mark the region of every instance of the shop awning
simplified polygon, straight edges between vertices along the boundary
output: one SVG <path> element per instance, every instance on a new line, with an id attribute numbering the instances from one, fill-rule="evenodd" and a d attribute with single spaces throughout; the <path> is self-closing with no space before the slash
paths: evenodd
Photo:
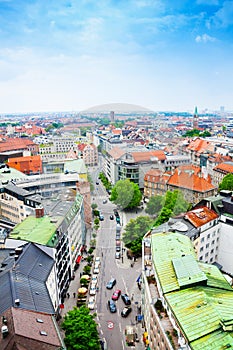
<path id="1" fill-rule="evenodd" d="M 79 255 L 76 260 L 76 262 L 78 265 L 81 261 L 82 257 L 83 256 Z"/>

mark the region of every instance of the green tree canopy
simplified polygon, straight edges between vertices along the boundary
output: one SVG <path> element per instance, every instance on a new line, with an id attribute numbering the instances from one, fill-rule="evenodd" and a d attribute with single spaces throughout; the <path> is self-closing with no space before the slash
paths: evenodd
<path id="1" fill-rule="evenodd" d="M 146 207 L 145 212 L 150 215 L 154 215 L 158 213 L 162 208 L 164 204 L 164 196 L 158 195 L 154 196 L 152 196 L 149 200 Z"/>
<path id="2" fill-rule="evenodd" d="M 131 250 L 133 254 L 141 255 L 142 245 L 142 238 L 151 227 L 153 223 L 153 221 L 150 217 L 146 216 L 139 216 L 135 219 L 131 219 L 127 224 L 122 238 L 125 245 L 125 246 Z"/>
<path id="3" fill-rule="evenodd" d="M 124 180 L 119 180 L 113 188 L 111 193 L 110 200 L 124 209 L 137 207 L 139 205 L 142 198 L 142 194 L 141 193 L 138 185 L 132 182 L 128 179 Z"/>
<path id="4" fill-rule="evenodd" d="M 233 191 L 233 174 L 230 173 L 225 176 L 224 177 L 222 181 L 219 185 L 219 191 L 222 190 L 226 190 Z"/>
<path id="5" fill-rule="evenodd" d="M 80 308 L 75 307 L 71 310 L 65 315 L 64 320 L 62 324 L 62 328 L 65 332 L 65 336 L 64 341 L 68 350 L 84 350 L 89 349 L 96 350 L 100 350 L 100 346 L 96 322 L 94 320 L 95 314 L 90 314 L 89 309 L 82 305 Z"/>

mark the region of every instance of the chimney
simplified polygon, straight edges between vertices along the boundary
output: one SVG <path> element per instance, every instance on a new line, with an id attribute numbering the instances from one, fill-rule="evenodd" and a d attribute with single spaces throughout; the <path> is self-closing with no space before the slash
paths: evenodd
<path id="1" fill-rule="evenodd" d="M 38 206 L 35 210 L 35 214 L 36 218 L 40 218 L 44 216 L 44 209 L 41 205 L 39 208 Z"/>
<path id="2" fill-rule="evenodd" d="M 15 305 L 18 306 L 20 305 L 20 299 L 15 299 Z"/>
<path id="3" fill-rule="evenodd" d="M 6 338 L 9 333 L 8 328 L 5 324 L 4 327 L 3 325 L 1 329 L 2 335 L 3 340 L 5 338 Z"/>

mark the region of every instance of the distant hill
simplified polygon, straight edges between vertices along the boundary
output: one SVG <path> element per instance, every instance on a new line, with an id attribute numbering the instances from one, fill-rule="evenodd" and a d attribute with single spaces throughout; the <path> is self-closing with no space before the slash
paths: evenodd
<path id="1" fill-rule="evenodd" d="M 92 107 L 81 112 L 84 113 L 109 113 L 112 111 L 114 111 L 116 113 L 141 113 L 139 112 L 153 113 L 153 111 L 141 106 L 137 105 L 122 103 L 109 103 L 111 104 L 106 104 L 95 106 Z"/>

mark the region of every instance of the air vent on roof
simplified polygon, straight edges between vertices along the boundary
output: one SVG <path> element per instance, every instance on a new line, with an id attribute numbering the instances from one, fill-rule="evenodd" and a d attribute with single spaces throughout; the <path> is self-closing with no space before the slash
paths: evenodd
<path id="1" fill-rule="evenodd" d="M 23 252 L 23 248 L 19 247 L 17 248 L 15 248 L 15 254 L 19 255 Z"/>
<path id="2" fill-rule="evenodd" d="M 5 324 L 4 326 L 2 326 L 1 330 L 3 338 L 6 338 L 9 333 L 8 328 Z"/>
<path id="3" fill-rule="evenodd" d="M 20 304 L 20 299 L 15 299 L 15 303 L 18 307 Z"/>
<path id="4" fill-rule="evenodd" d="M 35 320 L 39 323 L 43 323 L 43 320 L 38 318 Z"/>
<path id="5" fill-rule="evenodd" d="M 40 331 L 40 334 L 44 336 L 47 336 L 47 333 L 44 331 Z"/>

